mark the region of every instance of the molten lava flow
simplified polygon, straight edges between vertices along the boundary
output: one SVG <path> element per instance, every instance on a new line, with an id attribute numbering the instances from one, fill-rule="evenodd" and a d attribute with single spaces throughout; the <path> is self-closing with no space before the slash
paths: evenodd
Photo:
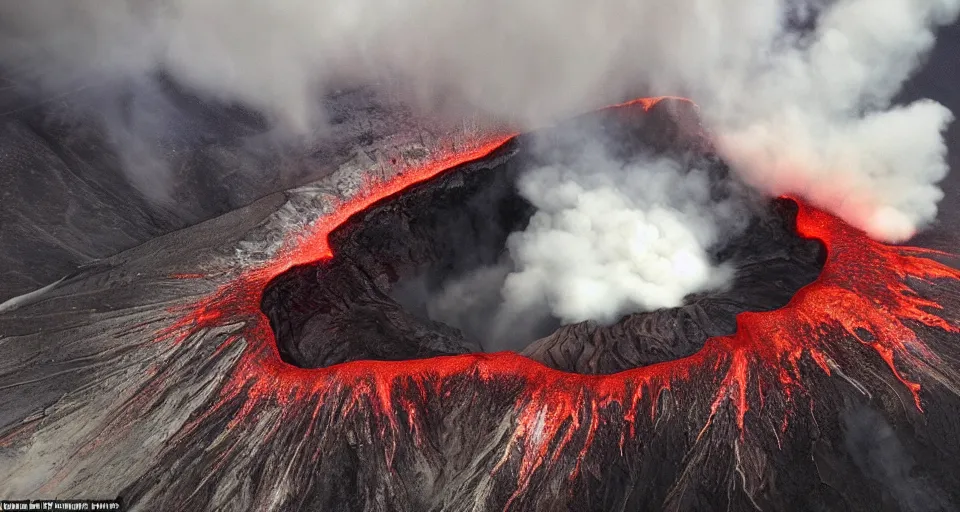
<path id="1" fill-rule="evenodd" d="M 699 106 L 691 100 L 687 98 L 676 96 L 659 96 L 655 97 L 647 97 L 639 98 L 607 107 L 612 109 L 626 107 L 634 105 L 640 105 L 646 113 L 648 112 L 653 108 L 660 103 L 667 100 L 678 101 L 687 103 L 699 109 Z"/>
<path id="2" fill-rule="evenodd" d="M 803 236 L 824 242 L 828 256 L 819 280 L 800 290 L 786 306 L 773 312 L 740 314 L 736 335 L 710 339 L 700 351 L 690 357 L 609 375 L 578 375 L 553 370 L 513 353 L 475 354 L 398 362 L 358 361 L 315 370 L 301 369 L 282 363 L 268 321 L 260 309 L 261 293 L 268 282 L 291 267 L 332 257 L 326 236 L 349 217 L 379 200 L 456 165 L 485 156 L 513 137 L 496 137 L 468 152 L 450 155 L 421 168 L 409 170 L 384 183 L 369 183 L 365 193 L 340 205 L 335 212 L 318 220 L 307 233 L 292 238 L 275 262 L 250 270 L 185 311 L 178 311 L 179 319 L 160 334 L 164 343 L 189 343 L 196 333 L 213 327 L 242 323 L 242 327 L 224 341 L 224 346 L 243 340 L 247 345 L 219 403 L 243 401 L 229 428 L 237 428 L 263 403 L 279 404 L 284 420 L 312 411 L 315 420 L 323 402 L 341 403 L 343 417 L 366 411 L 372 429 L 382 437 L 391 461 L 400 435 L 420 436 L 427 395 L 443 395 L 456 380 L 470 379 L 477 387 L 506 382 L 519 383 L 513 399 L 517 425 L 508 443 L 519 450 L 519 461 L 513 459 L 515 450 L 506 450 L 495 468 L 516 464 L 518 485 L 507 507 L 524 492 L 536 471 L 550 469 L 563 453 L 585 454 L 601 424 L 613 417 L 622 423 L 621 448 L 642 429 L 651 429 L 664 395 L 683 405 L 708 397 L 701 435 L 721 417 L 734 420 L 741 434 L 761 415 L 783 414 L 783 429 L 805 387 L 803 376 L 813 369 L 827 375 L 850 372 L 850 362 L 841 356 L 851 350 L 851 344 L 869 347 L 899 380 L 917 408 L 924 407 L 918 376 L 933 375 L 942 382 L 960 383 L 958 376 L 946 375 L 940 356 L 917 335 L 914 327 L 921 324 L 953 334 L 960 332 L 956 318 L 944 318 L 942 308 L 934 301 L 917 295 L 910 282 L 960 281 L 960 272 L 932 259 L 943 254 L 921 249 L 889 246 L 874 241 L 830 215 L 798 201 L 797 230 Z M 648 110 L 663 97 L 632 101 Z M 178 434 L 184 436 L 205 419 L 200 416 Z M 568 477 L 577 477 L 579 464 Z"/>

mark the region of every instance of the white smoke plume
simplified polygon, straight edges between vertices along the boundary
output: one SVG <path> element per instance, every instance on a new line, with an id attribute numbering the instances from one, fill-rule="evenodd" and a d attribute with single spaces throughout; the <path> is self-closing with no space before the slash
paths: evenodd
<path id="1" fill-rule="evenodd" d="M 55 92 L 163 70 L 199 92 L 261 109 L 279 124 L 305 131 L 323 119 L 318 99 L 324 91 L 346 82 L 388 80 L 425 105 L 462 104 L 526 127 L 619 100 L 632 93 L 687 94 L 698 102 L 724 156 L 754 185 L 771 194 L 800 194 L 880 239 L 902 241 L 934 217 L 941 194 L 936 184 L 947 171 L 940 133 L 953 117 L 945 108 L 928 101 L 889 110 L 890 100 L 934 42 L 933 28 L 956 18 L 960 0 L 733 0 L 725 2 L 678 1 L 576 0 L 162 0 L 37 0 L 0 3 L 0 60 L 7 71 Z M 790 21 L 813 27 L 800 35 Z"/>
<path id="2" fill-rule="evenodd" d="M 947 150 L 941 134 L 954 117 L 948 109 L 928 99 L 890 109 L 890 101 L 935 41 L 929 26 L 956 16 L 959 3 L 954 0 L 885 0 L 879 1 L 849 0 L 835 2 L 820 15 L 815 33 L 758 60 L 759 73 L 740 73 L 716 94 L 706 96 L 704 109 L 715 132 L 722 155 L 752 184 L 769 193 L 798 195 L 835 213 L 877 239 L 899 242 L 910 238 L 919 227 L 933 219 L 942 193 L 936 184 L 949 172 L 945 159 Z"/>
<path id="3" fill-rule="evenodd" d="M 317 99 L 326 90 L 348 81 L 390 80 L 429 106 L 447 98 L 525 127 L 619 100 L 631 93 L 688 94 L 698 101 L 723 154 L 752 184 L 772 194 L 800 194 L 881 239 L 901 241 L 934 217 L 941 194 L 935 184 L 947 173 L 940 133 L 953 117 L 946 109 L 929 101 L 889 110 L 889 102 L 935 40 L 932 29 L 957 17 L 960 0 L 734 0 L 726 2 L 678 1 L 575 0 L 109 0 L 0 2 L 0 59 L 6 68 L 53 89 L 76 87 L 163 69 L 197 91 L 260 108 L 279 123 L 305 130 L 323 118 Z M 799 19 L 815 28 L 801 35 L 787 22 Z"/>
<path id="4" fill-rule="evenodd" d="M 588 138 L 572 158 L 551 159 L 552 163 L 523 171 L 518 180 L 518 193 L 536 209 L 526 228 L 508 236 L 505 254 L 496 265 L 477 269 L 451 279 L 424 302 L 429 318 L 460 328 L 469 338 L 479 340 L 487 351 L 517 350 L 560 325 L 590 320 L 612 324 L 628 313 L 680 306 L 688 295 L 727 286 L 734 272 L 730 264 L 717 264 L 711 251 L 724 240 L 741 232 L 750 221 L 754 196 L 735 182 L 710 175 L 708 170 L 664 156 L 642 155 L 627 162 L 611 156 L 604 145 Z M 548 146 L 533 145 L 535 153 L 552 154 Z"/>
<path id="5" fill-rule="evenodd" d="M 710 196 L 710 181 L 705 172 L 695 169 L 685 173 L 674 160 L 660 159 L 624 164 L 607 159 L 601 152 L 588 153 L 571 166 L 537 168 L 520 177 L 520 193 L 538 209 L 525 231 L 512 234 L 507 245 L 515 271 L 507 276 L 502 292 L 507 312 L 527 312 L 544 304 L 564 323 L 592 320 L 610 322 L 629 312 L 678 306 L 687 294 L 722 286 L 730 271 L 713 266 L 708 253 L 721 231 L 740 224 L 743 206 L 731 201 L 713 201 Z"/>
<path id="6" fill-rule="evenodd" d="M 953 117 L 946 108 L 929 100 L 891 108 L 891 100 L 934 43 L 934 29 L 957 18 L 960 0 L 674 0 L 444 0 L 33 0 L 0 2 L 0 65 L 23 81 L 53 92 L 163 71 L 199 93 L 256 107 L 278 124 L 306 133 L 323 120 L 319 99 L 324 92 L 345 84 L 375 81 L 403 93 L 417 105 L 459 104 L 524 129 L 639 94 L 681 94 L 696 101 L 722 155 L 749 184 L 767 193 L 800 195 L 880 239 L 901 242 L 934 218 L 942 194 L 937 185 L 947 172 L 942 132 Z M 524 180 L 523 191 L 541 210 L 528 232 L 511 240 L 511 252 L 522 268 L 506 284 L 508 300 L 539 294 L 565 319 L 606 318 L 626 308 L 647 308 L 676 304 L 682 291 L 660 283 L 666 272 L 684 267 L 683 290 L 706 287 L 712 280 L 701 251 L 712 241 L 699 227 L 716 207 L 698 200 L 660 209 L 646 191 L 683 189 L 690 178 L 676 178 L 661 161 L 617 180 L 572 169 L 543 169 Z M 598 307 L 607 298 L 616 306 Z"/>

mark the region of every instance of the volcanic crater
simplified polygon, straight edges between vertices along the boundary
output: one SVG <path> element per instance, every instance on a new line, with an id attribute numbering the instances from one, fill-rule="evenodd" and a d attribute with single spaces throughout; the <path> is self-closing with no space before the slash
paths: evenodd
<path id="1" fill-rule="evenodd" d="M 453 168 L 429 180 L 381 200 L 354 215 L 327 236 L 334 257 L 288 270 L 266 285 L 260 307 L 270 321 L 281 359 L 300 368 L 321 368 L 347 362 L 366 360 L 396 361 L 490 351 L 483 329 L 493 321 L 496 297 L 480 297 L 470 313 L 451 322 L 434 314 L 429 303 L 452 280 L 494 267 L 503 260 L 508 235 L 524 229 L 536 209 L 517 191 L 518 176 L 537 166 L 563 164 L 599 140 L 607 153 L 622 161 L 657 155 L 683 162 L 685 168 L 706 170 L 712 183 L 711 196 L 731 195 L 729 169 L 715 156 L 699 126 L 697 108 L 686 101 L 670 100 L 611 108 L 535 133 L 521 136 L 486 157 Z M 734 334 L 738 313 L 770 311 L 784 306 L 797 290 L 817 279 L 827 255 L 822 242 L 798 236 L 796 229 L 797 204 L 788 198 L 766 201 L 746 197 L 751 216 L 744 227 L 711 248 L 711 260 L 736 269 L 731 284 L 720 289 L 689 295 L 679 307 L 629 314 L 609 325 L 591 321 L 563 325 L 553 316 L 522 333 L 518 352 L 549 367 L 584 374 L 608 374 L 685 357 L 697 352 L 708 338 Z"/>
<path id="2" fill-rule="evenodd" d="M 943 510 L 960 501 L 960 453 L 955 438 L 960 407 L 960 276 L 954 256 L 928 248 L 884 245 L 803 200 L 762 204 L 752 224 L 714 250 L 714 260 L 731 262 L 739 271 L 730 290 L 690 297 L 682 308 L 631 315 L 612 325 L 576 324 L 561 328 L 517 352 L 484 353 L 470 334 L 417 317 L 416 303 L 402 301 L 401 285 L 409 280 L 442 281 L 498 252 L 498 235 L 522 226 L 529 209 L 515 198 L 511 179 L 545 154 L 527 151 L 537 139 L 494 133 L 479 139 L 437 144 L 435 152 L 388 169 L 389 151 L 369 148 L 364 186 L 341 188 L 338 174 L 315 185 L 268 197 L 248 207 L 153 241 L 99 263 L 0 314 L 0 353 L 11 369 L 0 378 L 14 408 L 0 434 L 6 460 L 0 479 L 25 496 L 38 493 L 83 499 L 92 488 L 121 497 L 130 507 L 163 510 L 830 510 Z M 643 100 L 576 121 L 625 135 L 611 141 L 612 153 L 672 152 L 672 157 L 723 176 L 726 171 L 711 155 L 689 103 Z M 688 358 L 602 375 L 695 350 Z M 358 326 L 348 324 L 359 308 L 380 316 Z M 466 245 L 455 246 L 454 235 L 473 218 Z M 566 141 L 557 128 L 541 133 L 542 140 Z M 698 341 L 696 335 L 734 330 L 737 334 Z M 424 359 L 450 350 L 472 354 Z M 357 178 L 357 168 L 344 164 L 348 177 Z"/>

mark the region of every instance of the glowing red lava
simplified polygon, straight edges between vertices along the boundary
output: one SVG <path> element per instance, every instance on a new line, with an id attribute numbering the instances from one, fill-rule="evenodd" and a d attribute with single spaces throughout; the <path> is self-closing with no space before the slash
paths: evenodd
<path id="1" fill-rule="evenodd" d="M 706 430 L 721 413 L 734 417 L 742 435 L 747 415 L 760 413 L 775 394 L 784 414 L 802 387 L 801 363 L 829 374 L 843 371 L 843 362 L 837 356 L 849 342 L 869 346 L 911 393 L 917 409 L 923 407 L 919 386 L 911 377 L 939 366 L 939 358 L 909 325 L 918 323 L 952 333 L 960 332 L 957 320 L 942 318 L 939 304 L 919 296 L 909 285 L 907 278 L 930 283 L 943 279 L 960 280 L 960 272 L 933 259 L 935 251 L 879 244 L 831 215 L 798 201 L 797 229 L 802 236 L 823 241 L 828 256 L 819 279 L 798 292 L 784 308 L 766 313 L 744 313 L 738 316 L 736 335 L 709 339 L 700 351 L 689 357 L 609 375 L 583 375 L 560 372 L 513 353 L 476 354 L 397 362 L 358 361 L 321 369 L 299 369 L 281 361 L 268 321 L 260 309 L 261 294 L 269 281 L 291 267 L 333 257 L 326 236 L 349 217 L 378 200 L 457 165 L 489 154 L 513 138 L 512 134 L 488 140 L 471 151 L 447 156 L 423 167 L 405 172 L 385 183 L 369 183 L 365 193 L 339 206 L 335 212 L 317 221 L 308 232 L 293 237 L 276 260 L 263 267 L 251 269 L 186 310 L 176 312 L 180 318 L 160 335 L 164 343 L 189 343 L 200 330 L 230 324 L 245 325 L 223 344 L 246 341 L 242 359 L 229 379 L 221 404 L 242 395 L 246 398 L 230 426 L 235 427 L 259 406 L 267 402 L 278 404 L 290 418 L 312 407 L 315 416 L 324 400 L 344 400 L 344 416 L 366 403 L 390 453 L 402 428 L 417 437 L 422 399 L 428 393 L 442 393 L 453 377 L 471 378 L 479 387 L 499 381 L 522 382 L 521 391 L 515 397 L 516 425 L 510 445 L 521 449 L 516 497 L 525 489 L 536 469 L 551 465 L 568 446 L 582 454 L 589 448 L 600 423 L 606 421 L 600 411 L 618 410 L 625 427 L 620 443 L 636 435 L 635 426 L 655 417 L 664 393 L 672 393 L 677 401 L 706 397 L 710 402 L 702 430 Z M 633 101 L 648 110 L 661 99 L 655 98 Z M 509 451 L 497 465 L 498 470 L 507 460 Z"/>
<path id="2" fill-rule="evenodd" d="M 660 103 L 667 100 L 684 102 L 694 106 L 696 108 L 700 107 L 690 99 L 678 96 L 657 96 L 655 97 L 644 97 L 635 99 L 607 107 L 608 109 L 613 109 L 635 105 L 640 105 L 644 111 L 649 111 L 654 107 Z"/>

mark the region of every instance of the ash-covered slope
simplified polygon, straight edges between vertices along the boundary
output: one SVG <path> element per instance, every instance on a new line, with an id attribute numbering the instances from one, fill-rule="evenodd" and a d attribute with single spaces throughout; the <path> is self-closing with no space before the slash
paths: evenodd
<path id="1" fill-rule="evenodd" d="M 960 362 L 960 273 L 935 261 L 949 257 L 923 250 L 879 245 L 827 215 L 801 205 L 796 219 L 800 235 L 822 240 L 827 254 L 820 277 L 778 311 L 740 314 L 735 335 L 710 339 L 692 356 L 609 375 L 567 374 L 514 354 L 472 354 L 393 362 L 358 361 L 319 369 L 300 369 L 283 362 L 261 304 L 265 288 L 286 271 L 334 256 L 326 237 L 358 211 L 421 180 L 502 146 L 502 152 L 452 170 L 450 175 L 491 171 L 514 153 L 502 136 L 453 153 L 427 149 L 419 160 L 392 166 L 353 162 L 316 184 L 265 198 L 209 222 L 159 238 L 86 269 L 43 294 L 0 312 L 0 388 L 3 400 L 0 439 L 0 497 L 121 497 L 135 510 L 772 510 L 948 510 L 960 501 L 958 425 Z M 384 177 L 382 182 L 360 187 L 360 173 Z"/>
<path id="2" fill-rule="evenodd" d="M 290 139 L 271 133 L 260 116 L 238 107 L 200 100 L 165 78 L 120 86 L 90 86 L 61 97 L 35 97 L 0 75 L 0 247 L 0 302 L 49 284 L 71 273 L 78 267 L 110 256 L 151 239 L 244 206 L 264 196 L 311 182 L 354 160 L 365 167 L 375 162 L 389 167 L 406 153 L 422 154 L 456 143 L 458 138 L 476 138 L 477 126 L 452 125 L 416 116 L 372 88 L 351 89 L 329 97 L 323 102 L 330 123 L 308 143 L 290 143 Z"/>

